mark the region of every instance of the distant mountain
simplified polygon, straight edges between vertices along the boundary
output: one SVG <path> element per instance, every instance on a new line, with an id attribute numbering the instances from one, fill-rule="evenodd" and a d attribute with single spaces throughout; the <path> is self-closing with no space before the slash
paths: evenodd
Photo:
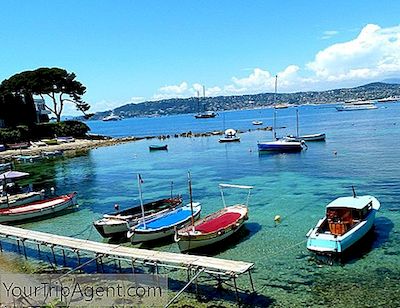
<path id="1" fill-rule="evenodd" d="M 124 105 L 113 110 L 114 115 L 126 117 L 155 116 L 161 116 L 165 115 L 194 113 L 205 110 L 213 111 L 228 110 L 249 109 L 260 108 L 273 105 L 275 103 L 285 103 L 295 105 L 310 103 L 317 104 L 322 104 L 333 103 L 351 100 L 373 100 L 391 97 L 400 97 L 400 84 L 395 84 L 384 82 L 376 82 L 353 88 L 346 88 L 323 91 L 312 91 L 292 93 L 279 93 L 274 100 L 274 93 L 265 93 L 249 95 L 209 97 L 202 98 L 170 99 L 155 101 L 145 102 L 137 104 L 130 104 Z M 91 119 L 100 119 L 111 114 L 111 111 L 104 111 L 95 114 Z"/>

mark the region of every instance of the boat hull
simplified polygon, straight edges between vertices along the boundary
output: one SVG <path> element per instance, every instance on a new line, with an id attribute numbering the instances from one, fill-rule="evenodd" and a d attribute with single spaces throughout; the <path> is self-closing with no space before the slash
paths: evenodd
<path id="1" fill-rule="evenodd" d="M 9 196 L 8 204 L 6 198 L 7 197 L 1 197 L 0 200 L 0 209 L 15 207 L 21 206 L 30 203 L 44 199 L 43 198 L 43 194 L 39 192 L 29 192 L 31 193 L 26 193 L 22 194 L 14 195 Z"/>
<path id="2" fill-rule="evenodd" d="M 222 137 L 224 138 L 220 138 L 219 141 L 221 143 L 236 142 L 240 142 L 240 137 Z"/>
<path id="3" fill-rule="evenodd" d="M 226 228 L 214 230 L 215 231 L 204 233 L 194 233 L 187 228 L 182 230 L 179 230 L 175 239 L 178 244 L 179 248 L 182 252 L 200 248 L 206 246 L 214 244 L 223 240 L 227 238 L 233 234 L 241 228 L 244 223 L 248 218 L 248 210 L 246 206 L 242 205 L 237 205 L 235 206 L 228 207 L 224 210 L 240 213 L 240 217 Z M 216 214 L 211 214 L 195 224 L 196 225 L 209 221 L 211 217 Z"/>
<path id="4" fill-rule="evenodd" d="M 72 206 L 76 205 L 76 192 L 68 195 L 62 196 L 48 200 L 45 200 L 24 205 L 16 208 L 6 209 L 0 210 L 0 223 L 7 223 L 12 222 L 23 221 L 51 215 L 66 209 Z"/>
<path id="5" fill-rule="evenodd" d="M 151 229 L 153 228 L 132 228 L 128 231 L 127 236 L 133 244 L 144 242 L 152 241 L 165 238 L 170 237 L 174 235 L 176 229 L 182 228 L 190 223 L 191 219 L 191 214 L 183 219 L 173 224 L 163 227 L 157 228 Z M 196 221 L 200 216 L 201 207 L 200 204 L 196 204 L 194 211 L 194 215 L 193 217 Z M 168 213 L 165 214 L 168 215 Z"/>
<path id="6" fill-rule="evenodd" d="M 318 233 L 318 226 L 324 223 L 325 219 L 321 219 L 316 228 L 310 230 L 307 242 L 307 249 L 313 252 L 320 254 L 333 254 L 342 253 L 357 242 L 369 232 L 373 226 L 376 214 L 376 210 L 372 210 L 369 214 L 368 217 L 342 236 L 337 236 L 330 234 Z"/>
<path id="7" fill-rule="evenodd" d="M 301 143 L 299 142 L 293 141 L 295 142 L 289 142 L 289 141 L 284 143 L 270 142 L 260 142 L 257 144 L 258 148 L 259 151 L 278 152 L 298 152 L 302 151 L 303 148 Z"/>

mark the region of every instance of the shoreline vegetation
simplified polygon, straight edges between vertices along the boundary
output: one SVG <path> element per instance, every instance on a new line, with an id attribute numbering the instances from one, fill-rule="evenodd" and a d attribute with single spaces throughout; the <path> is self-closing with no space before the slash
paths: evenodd
<path id="1" fill-rule="evenodd" d="M 140 137 L 131 136 L 127 137 L 119 137 L 113 138 L 104 136 L 90 135 L 85 138 L 77 139 L 73 142 L 60 144 L 48 145 L 41 147 L 32 147 L 25 149 L 11 149 L 1 152 L 0 153 L 0 159 L 7 162 L 13 160 L 18 155 L 37 155 L 47 151 L 62 151 L 67 155 L 73 155 L 80 152 L 98 148 L 98 147 L 111 146 L 129 142 L 154 139 L 165 140 L 173 138 L 192 138 L 216 136 L 224 134 L 224 131 L 219 131 L 195 133 L 190 131 L 184 133 L 169 135 L 148 136 Z M 237 131 L 239 133 L 245 133 L 253 131 L 271 131 L 273 127 L 267 126 L 257 128 Z"/>

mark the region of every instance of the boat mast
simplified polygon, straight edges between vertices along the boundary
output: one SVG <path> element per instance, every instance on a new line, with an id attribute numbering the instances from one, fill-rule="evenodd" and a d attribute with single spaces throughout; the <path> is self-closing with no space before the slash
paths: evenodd
<path id="1" fill-rule="evenodd" d="M 170 188 L 171 192 L 171 200 L 173 197 L 173 184 L 174 184 L 172 180 L 171 183 L 171 190 Z"/>
<path id="2" fill-rule="evenodd" d="M 274 142 L 277 138 L 276 137 L 276 108 L 274 108 L 274 112 L 273 125 L 273 132 Z M 277 83 L 278 75 L 276 75 L 275 78 L 275 84 L 274 101 L 274 105 L 276 105 L 277 88 Z"/>
<path id="3" fill-rule="evenodd" d="M 3 182 L 4 180 L 3 187 L 3 191 L 5 191 L 5 192 L 7 207 L 7 208 L 11 207 L 9 205 L 9 199 L 7 189 L 7 181 L 6 176 L 4 173 L 4 177 Z"/>
<path id="4" fill-rule="evenodd" d="M 298 108 L 296 108 L 296 137 L 299 137 L 299 115 Z"/>
<path id="5" fill-rule="evenodd" d="M 188 173 L 188 180 L 189 194 L 190 200 L 191 216 L 191 221 L 192 227 L 194 230 L 194 218 L 193 203 L 192 190 L 191 175 L 189 170 Z"/>
<path id="6" fill-rule="evenodd" d="M 141 174 L 137 174 L 138 185 L 139 195 L 140 203 L 142 212 L 142 216 L 144 229 L 146 229 L 145 216 L 144 208 L 143 204 L 142 191 L 141 185 L 142 183 L 142 179 L 140 175 Z"/>

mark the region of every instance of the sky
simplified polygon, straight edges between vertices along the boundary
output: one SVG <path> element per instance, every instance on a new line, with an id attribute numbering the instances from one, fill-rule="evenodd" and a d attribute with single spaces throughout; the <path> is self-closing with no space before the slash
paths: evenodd
<path id="1" fill-rule="evenodd" d="M 51 0 L 0 0 L 0 81 L 20 72 L 41 67 L 60 67 L 76 74 L 78 80 L 88 88 L 84 98 L 92 107 L 93 112 L 108 110 L 126 104 L 167 98 L 196 96 L 204 84 L 207 96 L 255 94 L 274 91 L 274 76 L 278 74 L 278 92 L 295 92 L 307 90 L 321 90 L 362 85 L 371 82 L 400 77 L 400 1 L 336 0 L 237 1 L 233 0 L 148 0 L 144 1 L 128 0 Z M 70 104 L 63 114 L 78 114 Z"/>

